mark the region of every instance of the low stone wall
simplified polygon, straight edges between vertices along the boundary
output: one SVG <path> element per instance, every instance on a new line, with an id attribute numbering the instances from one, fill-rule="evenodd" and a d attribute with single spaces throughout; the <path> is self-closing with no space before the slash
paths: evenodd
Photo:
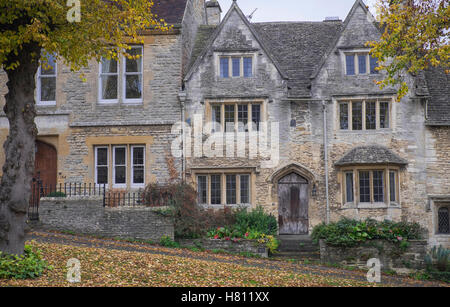
<path id="1" fill-rule="evenodd" d="M 320 257 L 322 262 L 329 263 L 337 263 L 349 266 L 354 266 L 362 268 L 367 268 L 367 260 L 371 258 L 378 258 L 381 263 L 381 269 L 384 271 L 393 270 L 399 273 L 409 273 L 416 270 L 424 268 L 424 260 L 427 250 L 427 240 L 410 240 L 408 248 L 402 249 L 396 244 L 381 240 L 372 240 L 356 247 L 339 247 L 328 245 L 322 240 L 320 240 Z"/>
<path id="2" fill-rule="evenodd" d="M 186 247 L 192 247 L 192 246 L 206 249 L 207 250 L 224 250 L 222 251 L 237 253 L 246 252 L 254 254 L 264 258 L 268 258 L 268 250 L 266 246 L 258 243 L 252 240 L 240 240 L 236 242 L 219 239 L 211 239 L 206 238 L 202 239 L 182 239 L 176 240 L 180 245 Z"/>
<path id="3" fill-rule="evenodd" d="M 155 208 L 145 207 L 114 207 L 116 208 L 103 207 L 102 200 L 88 198 L 82 199 L 80 198 L 74 199 L 49 198 L 40 200 L 39 213 L 40 226 L 47 229 L 73 231 L 78 233 L 121 238 L 127 239 L 131 238 L 144 240 L 159 241 L 162 236 L 167 236 L 174 239 L 174 226 L 172 221 L 169 217 L 164 217 L 154 212 Z"/>

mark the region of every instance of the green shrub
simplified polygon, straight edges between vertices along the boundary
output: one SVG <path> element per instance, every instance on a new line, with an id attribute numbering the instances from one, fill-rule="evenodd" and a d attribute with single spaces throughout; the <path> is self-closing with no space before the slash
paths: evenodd
<path id="1" fill-rule="evenodd" d="M 50 193 L 45 197 L 66 197 L 66 194 L 63 192 L 57 191 L 55 191 Z"/>
<path id="2" fill-rule="evenodd" d="M 446 249 L 441 244 L 438 249 L 435 245 L 431 250 L 430 253 L 428 253 L 425 257 L 425 261 L 427 270 L 431 272 L 436 270 L 442 272 L 450 272 L 450 249 Z"/>
<path id="3" fill-rule="evenodd" d="M 44 270 L 48 268 L 47 263 L 43 260 L 39 251 L 34 249 L 29 245 L 25 245 L 24 254 L 20 256 L 14 255 L 7 255 L 0 253 L 0 279 L 24 279 L 35 278 L 41 276 Z"/>
<path id="4" fill-rule="evenodd" d="M 236 213 L 236 221 L 232 228 L 242 233 L 252 231 L 256 231 L 263 234 L 272 235 L 277 235 L 277 221 L 275 217 L 266 213 L 261 206 L 259 206 L 249 212 L 245 209 L 239 209 Z"/>
<path id="5" fill-rule="evenodd" d="M 402 242 L 413 239 L 420 239 L 423 231 L 419 224 L 415 223 L 385 221 L 381 222 L 371 219 L 367 219 L 364 221 L 360 221 L 349 219 L 342 219 L 342 220 L 328 224 L 323 223 L 314 227 L 311 236 L 316 243 L 321 239 L 325 240 L 326 243 L 330 245 L 348 247 L 355 246 L 370 240 L 379 239 L 401 244 L 401 247 L 407 247 L 408 244 Z"/>
<path id="6" fill-rule="evenodd" d="M 144 197 L 144 204 L 148 206 L 169 206 L 169 209 L 159 209 L 158 213 L 165 216 L 173 217 L 174 221 L 175 236 L 179 238 L 197 238 L 204 237 L 208 230 L 215 227 L 232 225 L 234 222 L 234 215 L 231 209 L 225 208 L 218 210 L 205 210 L 197 205 L 197 192 L 191 185 L 184 183 L 172 183 L 164 186 L 155 184 L 150 184 L 145 188 Z"/>
<path id="7" fill-rule="evenodd" d="M 166 236 L 162 236 L 159 243 L 160 243 L 161 246 L 173 248 L 179 248 L 180 246 L 178 242 L 173 241 L 170 237 Z"/>

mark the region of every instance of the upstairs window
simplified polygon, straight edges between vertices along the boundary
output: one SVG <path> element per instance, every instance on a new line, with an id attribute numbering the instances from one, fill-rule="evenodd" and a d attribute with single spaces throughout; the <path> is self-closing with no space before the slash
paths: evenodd
<path id="1" fill-rule="evenodd" d="M 213 124 L 213 128 L 212 132 L 219 132 L 223 131 L 230 132 L 239 131 L 237 132 L 259 131 L 262 117 L 262 112 L 261 103 L 250 103 L 246 104 L 238 103 L 227 103 L 223 104 L 211 104 L 211 117 L 210 119 Z"/>
<path id="2" fill-rule="evenodd" d="M 250 56 L 221 56 L 219 62 L 220 62 L 219 66 L 219 76 L 222 78 L 227 78 L 231 77 L 236 78 L 240 77 L 249 78 L 253 76 L 253 58 Z"/>
<path id="3" fill-rule="evenodd" d="M 48 54 L 42 62 L 38 70 L 37 87 L 37 105 L 56 105 L 56 87 L 57 69 L 56 58 L 53 54 Z"/>
<path id="4" fill-rule="evenodd" d="M 343 131 L 372 130 L 390 128 L 390 101 L 371 100 L 355 101 L 343 101 L 338 103 L 338 115 L 337 119 L 339 122 L 338 128 Z"/>
<path id="5" fill-rule="evenodd" d="M 143 46 L 135 46 L 126 52 L 133 58 L 122 56 L 120 60 L 120 66 L 118 60 L 102 57 L 102 58 L 99 64 L 99 85 L 98 89 L 99 103 L 120 103 L 142 103 L 143 99 Z"/>
<path id="6" fill-rule="evenodd" d="M 376 74 L 379 72 L 375 69 L 379 66 L 378 65 L 377 59 L 372 57 L 368 52 L 352 52 L 348 53 L 345 53 L 345 59 L 346 75 L 353 75 L 372 74 Z"/>
<path id="7" fill-rule="evenodd" d="M 124 89 L 125 97 L 124 102 L 129 103 L 133 103 L 142 102 L 142 81 L 143 77 L 142 73 L 143 69 L 142 64 L 143 64 L 142 57 L 143 48 L 140 46 L 136 46 L 127 52 L 135 58 L 130 59 L 124 56 L 124 77 L 123 75 Z"/>
<path id="8" fill-rule="evenodd" d="M 99 90 L 100 102 L 109 102 L 113 103 L 118 101 L 118 64 L 117 60 L 112 59 L 102 58 L 100 65 Z"/>

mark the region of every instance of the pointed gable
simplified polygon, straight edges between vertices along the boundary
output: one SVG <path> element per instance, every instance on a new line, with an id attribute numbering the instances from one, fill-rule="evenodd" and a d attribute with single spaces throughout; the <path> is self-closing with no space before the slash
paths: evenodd
<path id="1" fill-rule="evenodd" d="M 337 49 L 366 48 L 365 44 L 369 41 L 377 41 L 381 36 L 381 32 L 375 19 L 362 0 L 356 0 L 345 20 L 341 30 L 328 50 L 324 55 L 320 63 L 314 72 L 311 77 L 315 79 L 331 53 Z"/>
<path id="2" fill-rule="evenodd" d="M 185 77 L 185 81 L 189 80 L 192 75 L 197 69 L 203 59 L 209 51 L 232 52 L 238 52 L 262 50 L 271 61 L 283 78 L 287 79 L 287 76 L 281 68 L 277 60 L 273 55 L 264 40 L 247 19 L 235 1 L 233 2 L 230 9 L 219 26 L 211 33 L 212 27 L 201 27 L 200 35 L 197 40 L 194 47 L 196 52 L 192 55 L 198 57 L 191 60 L 191 64 Z M 205 34 L 211 34 L 206 42 Z M 203 45 L 203 50 L 200 52 L 198 51 Z"/>

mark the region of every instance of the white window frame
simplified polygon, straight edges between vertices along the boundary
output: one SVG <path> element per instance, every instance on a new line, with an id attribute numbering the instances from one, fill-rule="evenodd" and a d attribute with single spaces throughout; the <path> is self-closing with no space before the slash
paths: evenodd
<path id="1" fill-rule="evenodd" d="M 128 160 L 127 159 L 128 155 L 127 153 L 128 149 L 128 145 L 116 145 L 112 146 L 112 165 L 113 169 L 112 184 L 114 188 L 126 188 L 127 186 L 128 168 L 127 164 Z M 116 166 L 124 166 L 125 168 L 125 183 L 121 184 L 116 184 Z M 125 164 L 123 165 L 116 165 L 115 158 L 116 153 L 115 150 L 119 148 L 124 148 L 125 150 Z"/>
<path id="2" fill-rule="evenodd" d="M 39 106 L 55 106 L 56 104 L 56 97 L 57 93 L 56 89 L 57 85 L 57 71 L 58 67 L 57 62 L 55 56 L 54 67 L 54 74 L 52 75 L 42 75 L 41 72 L 42 66 L 42 62 L 40 62 L 39 68 L 37 74 L 37 90 L 36 94 L 37 94 L 36 100 L 36 104 Z M 55 100 L 53 101 L 42 101 L 41 98 L 41 78 L 55 78 Z"/>
<path id="3" fill-rule="evenodd" d="M 116 61 L 117 68 L 117 72 L 115 73 L 104 73 L 102 72 L 102 68 L 103 64 L 101 60 L 99 63 L 98 86 L 98 102 L 101 104 L 117 104 L 119 101 L 119 81 L 120 83 L 119 76 L 120 74 L 119 69 L 120 65 L 119 64 L 119 60 Z M 115 99 L 103 99 L 102 96 L 103 89 L 102 76 L 117 76 L 117 98 Z"/>
<path id="4" fill-rule="evenodd" d="M 144 187 L 145 185 L 145 172 L 146 166 L 145 168 L 146 157 L 146 150 L 145 145 L 132 145 L 131 148 L 131 157 L 130 164 L 131 170 L 130 177 L 131 187 Z M 143 150 L 143 165 L 142 163 L 143 169 L 143 176 L 144 182 L 142 183 L 135 183 L 134 180 L 134 168 L 135 166 L 133 160 L 134 162 L 134 148 L 142 148 Z"/>
<path id="5" fill-rule="evenodd" d="M 121 75 L 122 79 L 122 94 L 123 98 L 122 100 L 124 104 L 142 104 L 143 100 L 144 90 L 144 85 L 143 64 L 143 46 L 132 46 L 131 49 L 139 49 L 141 50 L 140 63 L 140 72 L 126 72 L 126 64 L 127 58 L 123 54 L 122 59 L 122 71 Z M 129 75 L 136 75 L 141 76 L 141 87 L 142 85 L 141 94 L 141 98 L 137 98 L 129 99 L 126 98 L 126 76 Z"/>
<path id="6" fill-rule="evenodd" d="M 94 180 L 95 184 L 102 185 L 104 184 L 108 185 L 109 183 L 109 146 L 96 146 L 94 147 L 95 157 L 95 164 L 94 168 L 95 168 Z M 106 149 L 107 153 L 107 162 L 105 166 L 103 164 L 102 167 L 107 167 L 107 182 L 105 183 L 100 183 L 100 184 L 97 182 L 98 176 L 98 169 L 97 171 L 98 165 L 98 149 Z"/>

